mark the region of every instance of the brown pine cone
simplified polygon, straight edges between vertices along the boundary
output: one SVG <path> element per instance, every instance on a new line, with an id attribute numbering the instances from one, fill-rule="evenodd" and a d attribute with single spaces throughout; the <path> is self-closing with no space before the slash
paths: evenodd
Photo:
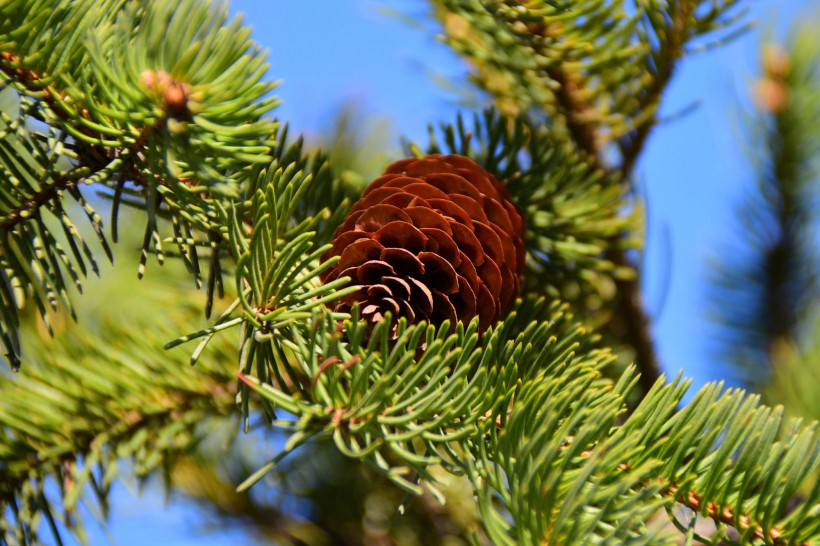
<path id="1" fill-rule="evenodd" d="M 340 262 L 321 276 L 324 283 L 347 275 L 362 289 L 336 302 L 334 310 L 346 312 L 359 301 L 362 317 L 376 323 L 389 311 L 393 317 L 405 317 L 410 324 L 423 320 L 437 325 L 449 318 L 453 327 L 458 320 L 467 323 L 478 314 L 480 333 L 493 325 L 516 297 L 524 264 L 523 221 L 502 183 L 471 159 L 457 155 L 430 155 L 425 157 L 404 159 L 391 164 L 382 176 L 375 179 L 335 233 L 332 249 L 322 257 L 341 256 Z"/>

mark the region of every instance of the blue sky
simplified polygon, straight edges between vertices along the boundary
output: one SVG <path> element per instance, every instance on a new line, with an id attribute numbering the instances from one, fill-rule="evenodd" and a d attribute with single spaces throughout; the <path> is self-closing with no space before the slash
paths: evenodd
<path id="1" fill-rule="evenodd" d="M 745 94 L 756 69 L 759 28 L 725 47 L 688 58 L 678 70 L 662 106 L 663 113 L 675 113 L 695 101 L 702 103 L 695 113 L 655 129 L 638 169 L 639 180 L 648 189 L 650 221 L 647 255 L 646 295 L 650 309 L 658 309 L 666 289 L 666 302 L 655 324 L 658 347 L 665 369 L 673 373 L 681 368 L 699 384 L 721 377 L 721 367 L 708 352 L 703 290 L 708 256 L 716 256 L 732 235 L 728 232 L 737 196 L 755 180 L 746 165 L 738 123 L 737 97 Z M 428 22 L 415 26 L 379 12 L 379 8 L 390 8 L 421 21 L 428 8 L 422 0 L 366 1 L 285 1 L 233 0 L 231 11 L 244 13 L 246 23 L 254 27 L 254 38 L 270 51 L 270 78 L 283 80 L 276 94 L 284 100 L 276 115 L 289 122 L 295 131 L 315 135 L 327 128 L 336 109 L 348 100 L 357 100 L 367 115 L 390 118 L 398 142 L 399 135 L 424 141 L 427 122 L 452 121 L 458 108 L 457 97 L 431 82 L 429 72 L 461 79 L 467 67 L 445 46 L 436 41 L 436 26 Z M 164 507 L 162 494 L 150 487 L 141 497 L 118 485 L 113 498 L 113 516 L 107 531 L 114 544 L 188 545 L 225 544 L 246 539 L 237 531 L 206 532 L 206 522 L 194 507 L 178 501 Z M 781 30 L 812 4 L 812 0 L 761 0 L 751 3 L 753 16 Z M 100 529 L 91 533 L 91 544 L 108 543 Z"/>

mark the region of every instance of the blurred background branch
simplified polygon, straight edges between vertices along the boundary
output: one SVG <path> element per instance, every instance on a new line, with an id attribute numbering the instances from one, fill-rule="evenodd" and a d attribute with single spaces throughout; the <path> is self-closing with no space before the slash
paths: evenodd
<path id="1" fill-rule="evenodd" d="M 820 340 L 817 330 L 820 306 L 820 230 L 820 99 L 820 46 L 814 30 L 819 15 L 815 12 L 793 30 L 782 44 L 770 37 L 761 47 L 760 73 L 751 90 L 754 106 L 746 114 L 745 121 L 751 138 L 748 154 L 757 178 L 747 189 L 738 208 L 735 243 L 722 249 L 720 259 L 716 258 L 710 297 L 713 318 L 720 326 L 714 347 L 717 355 L 730 362 L 737 377 L 750 388 L 767 394 L 770 402 L 782 404 L 806 417 L 817 419 L 815 395 L 797 385 L 815 385 L 820 364 L 816 357 Z M 768 387 L 773 379 L 778 386 Z"/>

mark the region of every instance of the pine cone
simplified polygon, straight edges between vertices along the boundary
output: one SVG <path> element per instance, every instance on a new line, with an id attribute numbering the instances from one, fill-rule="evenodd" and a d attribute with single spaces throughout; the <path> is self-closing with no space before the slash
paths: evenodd
<path id="1" fill-rule="evenodd" d="M 480 333 L 493 325 L 516 297 L 524 265 L 523 222 L 506 189 L 496 178 L 471 159 L 457 155 L 431 155 L 420 159 L 410 158 L 391 163 L 382 176 L 375 179 L 335 233 L 332 248 L 322 259 L 341 255 L 340 261 L 322 276 L 325 283 L 347 275 L 362 289 L 336 302 L 335 311 L 347 312 L 355 302 L 359 302 L 363 318 L 376 323 L 389 311 L 393 317 L 405 317 L 410 324 L 423 320 L 438 325 L 448 318 L 453 328 L 458 320 L 467 323 L 478 314 Z"/>

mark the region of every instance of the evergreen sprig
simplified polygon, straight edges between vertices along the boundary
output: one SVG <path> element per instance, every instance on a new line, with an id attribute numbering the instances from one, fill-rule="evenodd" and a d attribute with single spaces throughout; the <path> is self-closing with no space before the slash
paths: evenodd
<path id="1" fill-rule="evenodd" d="M 618 425 L 629 390 L 634 387 L 634 377 L 627 372 L 614 387 L 591 388 L 589 377 L 565 369 L 557 378 L 548 372 L 522 387 L 508 423 L 495 435 L 490 448 L 482 446 L 480 465 L 472 471 L 473 480 L 482 485 L 479 503 L 492 539 L 499 544 L 574 543 L 676 544 L 678 539 L 659 525 L 646 524 L 657 509 L 664 506 L 683 534 L 707 544 L 731 543 L 812 544 L 820 532 L 817 516 L 820 509 L 820 492 L 816 484 L 798 509 L 790 513 L 787 504 L 820 469 L 820 446 L 816 422 L 805 426 L 800 419 L 785 421 L 782 408 L 773 409 L 759 404 L 759 398 L 737 390 L 724 391 L 722 383 L 706 386 L 683 409 L 675 411 L 689 385 L 685 381 L 659 382 L 631 415 Z M 695 533 L 698 518 L 711 518 L 718 526 L 716 534 L 705 536 Z M 681 505 L 691 510 L 688 521 L 680 522 L 676 507 Z M 499 511 L 496 498 L 514 520 L 511 526 Z M 559 437 L 567 438 L 563 444 L 555 441 Z"/>
<path id="2" fill-rule="evenodd" d="M 563 139 L 575 144 L 577 152 L 587 154 L 592 161 L 604 161 L 599 155 L 609 144 L 616 143 L 622 154 L 621 171 L 628 175 L 656 119 L 661 96 L 680 58 L 692 47 L 708 47 L 727 41 L 747 28 L 744 10 L 738 0 L 614 1 L 585 0 L 557 3 L 543 1 L 433 0 L 437 14 L 444 24 L 447 43 L 473 64 L 473 82 L 493 95 L 499 108 L 507 115 L 538 111 L 550 118 L 553 131 Z"/>
<path id="3" fill-rule="evenodd" d="M 129 473 L 141 479 L 153 474 L 167 475 L 173 461 L 180 456 L 191 453 L 216 421 L 235 415 L 235 377 L 229 364 L 234 346 L 221 340 L 211 345 L 211 359 L 194 369 L 161 349 L 162 340 L 173 333 L 179 321 L 191 321 L 201 314 L 201 299 L 178 282 L 156 283 L 151 287 L 135 287 L 120 277 L 120 282 L 104 281 L 84 301 L 83 310 L 96 305 L 98 324 L 94 327 L 78 327 L 63 312 L 54 316 L 59 342 L 50 339 L 29 320 L 23 336 L 29 344 L 32 364 L 19 374 L 1 377 L 0 386 L 0 544 L 38 544 L 50 534 L 57 545 L 67 533 L 85 543 L 83 512 L 105 517 L 109 509 L 109 495 L 113 483 Z M 171 299 L 177 303 L 160 322 L 149 310 Z M 133 310 L 123 321 L 124 309 Z"/>
<path id="4" fill-rule="evenodd" d="M 473 65 L 472 80 L 492 96 L 497 107 L 507 116 L 526 113 L 544 121 L 551 138 L 568 152 L 569 158 L 578 158 L 593 170 L 603 170 L 602 187 L 624 184 L 624 211 L 639 204 L 632 179 L 634 167 L 658 118 L 661 98 L 681 58 L 694 49 L 708 48 L 731 39 L 748 28 L 745 7 L 737 0 L 614 1 L 580 0 L 558 4 L 547 1 L 432 0 L 435 12 L 445 28 L 445 42 Z M 606 289 L 614 301 L 591 323 L 604 328 L 622 352 L 631 352 L 639 368 L 642 392 L 648 391 L 661 373 L 654 347 L 650 316 L 645 309 L 638 277 L 618 279 Z M 609 261 L 622 271 L 637 267 L 616 239 L 607 251 Z M 593 298 L 593 308 L 601 305 L 597 298 Z"/>
<path id="5" fill-rule="evenodd" d="M 582 329 L 569 321 L 560 306 L 545 307 L 543 301 L 532 300 L 479 341 L 476 324 L 458 326 L 456 335 L 448 336 L 448 324 L 437 328 L 423 324 L 407 327 L 400 320 L 395 344 L 387 342 L 390 335 L 388 323 L 382 323 L 365 342 L 365 325 L 350 321 L 345 324 L 347 342 L 324 323 L 314 333 L 319 347 L 330 348 L 318 355 L 296 354 L 293 359 L 302 366 L 298 370 L 305 379 L 303 391 L 292 394 L 250 378 L 242 377 L 261 396 L 294 416 L 294 435 L 285 452 L 290 451 L 306 436 L 328 433 L 343 453 L 370 463 L 410 492 L 421 494 L 420 483 L 435 492 L 435 481 L 430 478 L 429 465 L 442 465 L 458 475 L 463 472 L 459 442 L 479 442 L 484 423 L 495 423 L 507 410 L 518 383 L 546 361 L 567 360 L 596 367 L 609 358 L 605 352 L 575 357 L 573 350 L 580 344 L 588 344 Z M 257 472 L 243 487 L 254 483 L 262 474 Z M 531 320 L 536 313 L 542 313 L 545 320 L 538 322 Z"/>
<path id="6" fill-rule="evenodd" d="M 16 111 L 0 112 L 0 174 L 7 181 L 0 189 L 0 208 L 4 213 L 0 225 L 3 237 L 0 241 L 0 333 L 7 356 L 14 369 L 19 367 L 20 344 L 17 333 L 20 321 L 19 314 L 27 299 L 31 299 L 38 309 L 47 328 L 51 329 L 47 311 L 57 308 L 58 301 L 74 316 L 69 289 L 82 290 L 81 280 L 90 270 L 99 273 L 96 257 L 72 218 L 78 213 L 68 206 L 64 195 L 72 200 L 82 209 L 107 256 L 111 259 L 111 252 L 104 233 L 101 219 L 86 201 L 78 186 L 107 176 L 119 166 L 121 160 L 115 159 L 93 172 L 88 166 L 71 165 L 76 157 L 66 142 L 67 136 L 52 128 L 42 133 L 32 133 L 27 128 L 28 118 L 27 113 L 36 108 L 36 103 L 7 92 L 2 94 L 16 104 Z"/>
<path id="7" fill-rule="evenodd" d="M 762 540 L 790 536 L 799 544 L 818 533 L 809 523 L 818 498 L 810 497 L 801 516 L 784 517 L 784 504 L 817 468 L 819 446 L 813 424 L 791 437 L 798 444 L 776 444 L 781 425 L 779 413 L 768 419 L 765 406 L 755 413 L 756 401 L 740 403 L 737 392 L 715 401 L 720 385 L 704 391 L 691 405 L 676 413 L 685 389 L 675 382 L 664 391 L 662 381 L 630 418 L 620 427 L 615 420 L 626 411 L 626 398 L 634 386 L 634 375 L 628 371 L 614 387 L 599 371 L 613 356 L 594 349 L 594 340 L 567 316 L 566 308 L 529 297 L 503 322 L 479 340 L 474 325 L 458 325 L 456 334 L 447 336 L 448 326 L 398 325 L 396 342 L 390 342 L 389 323 L 380 323 L 369 335 L 355 313 L 351 317 L 326 311 L 322 303 L 338 295 L 347 279 L 322 287 L 315 283 L 320 272 L 334 262 L 317 263 L 327 246 L 314 249 L 310 242 L 315 219 L 288 220 L 310 180 L 292 166 L 260 173 L 252 199 L 226 213 L 231 221 L 230 245 L 237 249 L 237 288 L 245 295 L 232 306 L 239 314 L 195 335 L 211 337 L 229 326 L 240 327 L 242 401 L 247 413 L 249 388 L 264 401 L 269 420 L 293 433 L 283 451 L 240 484 L 241 491 L 255 484 L 286 455 L 316 436 L 329 436 L 342 453 L 369 463 L 409 492 L 438 491 L 429 468 L 439 464 L 452 473 L 470 475 L 480 496 L 504 491 L 508 502 L 525 503 L 520 513 L 526 520 L 511 536 L 502 516 L 488 514 L 484 524 L 493 541 L 509 535 L 520 543 L 539 542 L 534 537 L 555 536 L 555 540 L 648 541 L 657 535 L 645 524 L 655 509 L 689 503 L 720 523 Z M 596 512 L 596 518 L 560 520 L 552 510 L 562 493 L 580 510 Z M 516 466 L 521 460 L 507 451 L 523 441 L 522 454 L 551 453 L 540 473 Z M 541 407 L 552 428 L 537 419 L 530 426 L 509 427 L 508 413 L 538 417 Z M 514 477 L 532 476 L 536 498 L 508 486 Z M 779 464 L 783 453 L 807 453 L 805 464 Z M 760 459 L 763 447 L 775 449 L 779 457 Z M 579 472 L 568 462 L 556 469 L 563 448 Z M 742 454 L 734 465 L 726 453 Z M 582 485 L 594 475 L 596 487 Z M 250 216 L 249 228 L 238 219 Z M 748 419 L 763 420 L 750 428 Z M 606 498 L 605 509 L 595 508 Z"/>
<path id="8" fill-rule="evenodd" d="M 47 308 L 56 309 L 57 301 L 71 305 L 62 276 L 69 275 L 75 285 L 93 259 L 61 202 L 61 195 L 68 192 L 84 209 L 107 250 L 100 217 L 89 206 L 79 187 L 93 183 L 111 188 L 113 240 L 117 238 L 116 225 L 121 203 L 136 205 L 145 211 L 147 219 L 139 271 L 142 276 L 149 252 L 154 251 L 161 262 L 165 253 L 159 226 L 161 217 L 171 217 L 175 244 L 199 284 L 201 276 L 197 248 L 217 249 L 219 243 L 217 203 L 239 197 L 240 187 L 254 165 L 269 163 L 277 123 L 265 117 L 277 100 L 267 96 L 274 85 L 263 78 L 267 68 L 264 55 L 239 20 L 229 22 L 226 7 L 217 8 L 199 1 L 134 3 L 122 1 L 8 1 L 0 5 L 0 87 L 15 91 L 20 106 L 4 116 L 1 129 L 5 152 L 0 157 L 0 170 L 9 180 L 0 209 L 0 227 L 7 242 L 2 257 L 4 311 L 0 327 L 8 358 L 15 368 L 20 362 L 17 310 L 31 297 L 46 320 Z M 216 249 L 209 255 L 211 294 L 221 275 Z M 47 210 L 67 232 L 66 243 L 51 233 L 51 223 L 42 216 Z"/>

